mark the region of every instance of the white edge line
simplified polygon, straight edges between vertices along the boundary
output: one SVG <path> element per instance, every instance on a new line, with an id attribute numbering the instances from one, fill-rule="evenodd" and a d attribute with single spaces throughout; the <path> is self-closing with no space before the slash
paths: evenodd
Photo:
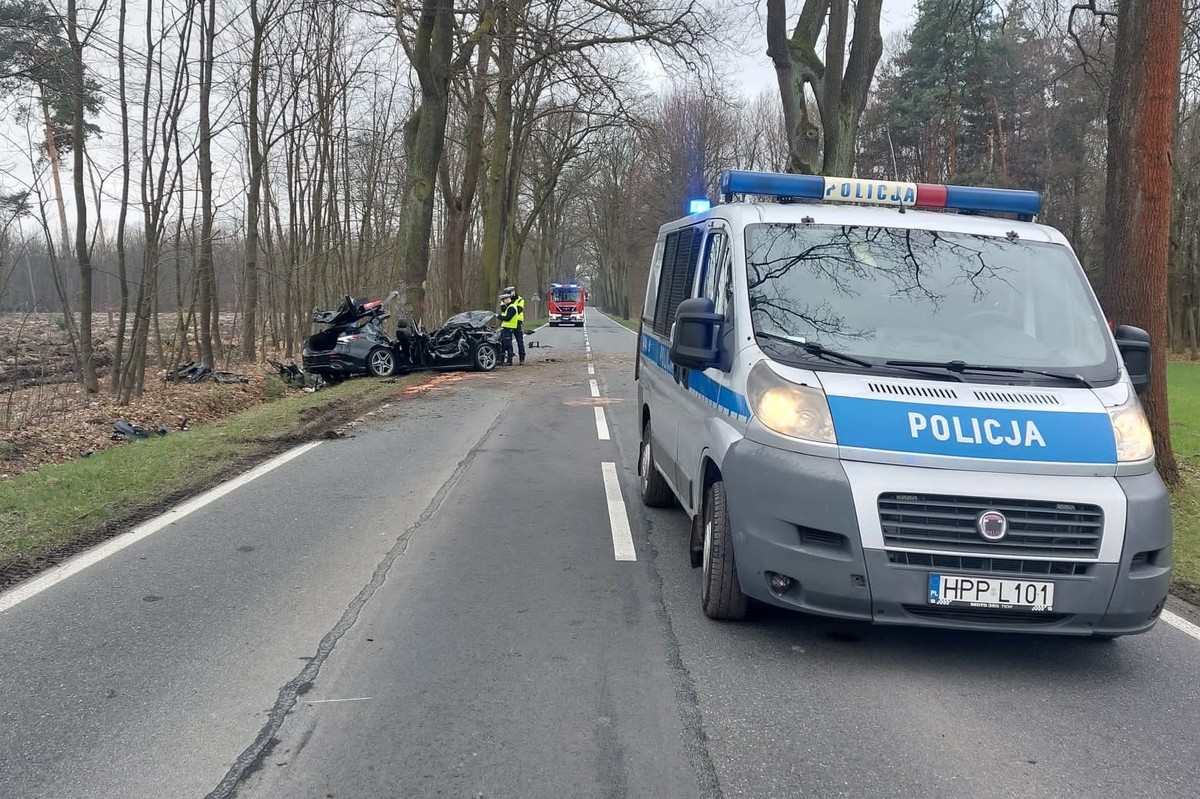
<path id="1" fill-rule="evenodd" d="M 313 704 L 336 703 L 349 702 L 368 701 L 373 697 L 356 697 L 354 698 L 328 699 L 320 700 L 307 700 L 307 704 Z"/>
<path id="2" fill-rule="evenodd" d="M 589 379 L 590 389 L 591 395 L 593 398 L 597 398 L 601 397 L 598 385 L 596 379 Z"/>
<path id="3" fill-rule="evenodd" d="M 621 330 L 633 335 L 637 335 L 636 331 L 632 330 L 609 316 L 603 312 L 597 310 L 596 312 L 611 322 Z"/>
<path id="4" fill-rule="evenodd" d="M 606 441 L 610 440 L 610 436 L 603 407 L 594 407 L 598 438 L 602 441 Z"/>
<path id="5" fill-rule="evenodd" d="M 10 609 L 116 553 L 176 522 L 214 501 L 318 446 L 322 442 L 316 441 L 296 447 L 270 460 L 239 476 L 219 485 L 112 539 L 91 549 L 0 596 L 0 615 Z"/>
<path id="6" fill-rule="evenodd" d="M 615 463 L 611 462 L 602 462 L 602 468 L 614 549 L 614 556 L 617 561 L 636 561 L 636 554 L 625 506 L 621 491 Z"/>
<path id="7" fill-rule="evenodd" d="M 1164 610 L 1161 615 L 1161 620 L 1195 639 L 1200 640 L 1200 627 L 1185 619 L 1169 610 Z"/>

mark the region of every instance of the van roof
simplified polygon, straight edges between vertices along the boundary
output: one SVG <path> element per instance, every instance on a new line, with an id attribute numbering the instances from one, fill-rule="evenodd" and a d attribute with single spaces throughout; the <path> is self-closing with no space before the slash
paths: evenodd
<path id="1" fill-rule="evenodd" d="M 1000 237 L 1005 237 L 1014 231 L 1020 239 L 1069 245 L 1065 236 L 1055 228 L 1031 222 L 973 214 L 893 208 L 807 202 L 779 203 L 736 202 L 716 205 L 707 211 L 681 218 L 665 225 L 660 229 L 662 233 L 714 219 L 722 219 L 737 227 L 756 223 L 838 225 L 927 230 Z"/>

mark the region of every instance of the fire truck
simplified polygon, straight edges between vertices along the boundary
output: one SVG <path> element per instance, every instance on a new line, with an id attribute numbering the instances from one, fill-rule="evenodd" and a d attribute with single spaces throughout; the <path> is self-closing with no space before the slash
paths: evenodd
<path id="1" fill-rule="evenodd" d="M 582 286 L 574 283 L 551 283 L 548 295 L 548 317 L 550 326 L 557 326 L 561 324 L 573 324 L 580 327 L 584 326 L 584 315 L 586 291 Z"/>

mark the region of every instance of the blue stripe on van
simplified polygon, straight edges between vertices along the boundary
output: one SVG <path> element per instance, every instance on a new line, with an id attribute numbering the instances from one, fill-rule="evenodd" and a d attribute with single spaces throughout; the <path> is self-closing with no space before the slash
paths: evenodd
<path id="1" fill-rule="evenodd" d="M 702 398 L 709 404 L 733 416 L 749 419 L 750 411 L 745 397 L 700 371 L 692 370 L 688 378 L 689 390 Z M 673 366 L 669 357 L 669 346 L 652 335 L 643 332 L 640 343 L 640 351 L 642 355 L 668 375 L 673 375 Z"/>
<path id="2" fill-rule="evenodd" d="M 987 459 L 1050 462 L 1103 464 L 1116 464 L 1117 456 L 1113 428 L 1107 413 L 1046 411 L 924 404 L 831 395 L 828 399 L 838 441 L 841 446 L 922 454 Z"/>

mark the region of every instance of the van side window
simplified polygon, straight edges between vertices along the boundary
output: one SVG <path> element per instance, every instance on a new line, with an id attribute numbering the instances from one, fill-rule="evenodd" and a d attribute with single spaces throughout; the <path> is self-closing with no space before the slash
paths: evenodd
<path id="1" fill-rule="evenodd" d="M 656 244 L 652 257 L 649 277 L 641 315 L 642 320 L 649 323 L 652 327 L 658 298 L 658 288 L 661 275 L 662 259 L 664 248 L 664 241 L 660 239 Z"/>
<path id="2" fill-rule="evenodd" d="M 704 279 L 701 295 L 713 300 L 715 313 L 724 315 L 726 311 L 729 291 L 731 262 L 728 237 L 723 231 L 714 231 L 710 236 L 705 258 Z"/>
<path id="3" fill-rule="evenodd" d="M 663 252 L 662 265 L 655 308 L 653 329 L 656 334 L 664 338 L 669 337 L 678 305 L 691 295 L 704 234 L 697 226 L 673 232 L 667 236 Z"/>

